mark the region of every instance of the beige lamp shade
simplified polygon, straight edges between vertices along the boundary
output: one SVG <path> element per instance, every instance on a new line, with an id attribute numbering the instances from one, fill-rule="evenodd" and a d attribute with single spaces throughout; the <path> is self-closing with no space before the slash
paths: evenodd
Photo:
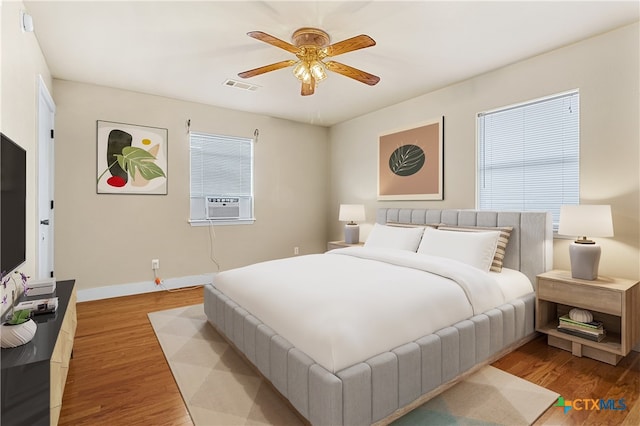
<path id="1" fill-rule="evenodd" d="M 614 237 L 611 209 L 610 205 L 563 205 L 561 207 L 558 234 L 562 235 L 584 237 Z"/>
<path id="2" fill-rule="evenodd" d="M 358 204 L 341 204 L 339 212 L 339 221 L 346 221 L 351 223 L 365 220 L 365 212 L 364 205 Z"/>

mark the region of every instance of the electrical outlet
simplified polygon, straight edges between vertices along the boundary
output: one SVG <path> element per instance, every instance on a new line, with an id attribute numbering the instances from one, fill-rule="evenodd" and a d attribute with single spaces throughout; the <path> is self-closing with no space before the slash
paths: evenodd
<path id="1" fill-rule="evenodd" d="M 294 247 L 294 255 L 299 255 L 299 247 L 295 246 L 297 247 Z"/>
<path id="2" fill-rule="evenodd" d="M 151 261 L 152 266 L 152 270 L 156 270 L 159 269 L 159 259 L 152 259 L 152 263 Z"/>

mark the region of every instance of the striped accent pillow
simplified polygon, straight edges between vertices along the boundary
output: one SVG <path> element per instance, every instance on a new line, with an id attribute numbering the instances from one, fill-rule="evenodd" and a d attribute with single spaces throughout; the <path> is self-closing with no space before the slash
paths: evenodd
<path id="1" fill-rule="evenodd" d="M 438 228 L 441 224 L 437 223 L 419 224 L 413 224 L 397 222 L 387 222 L 386 224 L 387 226 L 400 227 L 412 228 L 419 227 L 423 227 L 421 228 L 427 227 Z"/>
<path id="2" fill-rule="evenodd" d="M 505 255 L 508 242 L 514 227 L 483 227 L 461 226 L 440 224 L 437 229 L 442 230 L 473 232 L 494 231 L 499 231 L 500 233 L 495 254 L 489 271 L 501 272 L 503 267 L 503 262 Z"/>

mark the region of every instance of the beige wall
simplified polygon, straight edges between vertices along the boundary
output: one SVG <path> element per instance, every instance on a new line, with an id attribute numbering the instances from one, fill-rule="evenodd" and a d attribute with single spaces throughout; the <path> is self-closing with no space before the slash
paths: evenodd
<path id="1" fill-rule="evenodd" d="M 27 263 L 23 270 L 34 275 L 36 266 L 37 135 L 36 116 L 38 74 L 43 76 L 56 101 L 56 277 L 78 279 L 79 290 L 151 280 L 150 259 L 160 258 L 163 279 L 214 272 L 215 266 L 210 259 L 211 235 L 215 255 L 224 269 L 263 260 L 293 255 L 293 246 L 299 246 L 301 254 L 322 251 L 328 238 L 341 239 L 341 224 L 337 220 L 338 204 L 364 202 L 371 225 L 377 206 L 400 206 L 470 208 L 475 206 L 475 113 L 575 88 L 581 91 L 581 201 L 612 204 L 616 237 L 598 240 L 604 246 L 600 273 L 632 278 L 640 278 L 640 179 L 639 107 L 638 24 L 633 25 L 542 55 L 337 125 L 328 129 L 202 105 L 85 84 L 52 80 L 33 33 L 22 33 L 17 22 L 21 2 L 2 2 L 1 57 L 2 102 L 0 108 L 0 128 L 28 150 Z M 185 120 L 191 119 L 194 130 L 251 137 L 257 127 L 261 134 L 256 149 L 256 221 L 255 225 L 216 227 L 214 236 L 209 228 L 188 226 L 188 143 Z M 97 195 L 95 189 L 95 123 L 98 119 L 169 128 L 169 192 L 167 196 Z M 445 201 L 376 202 L 376 155 L 379 134 L 408 127 L 440 115 L 445 115 Z M 567 240 L 556 240 L 555 267 L 568 268 Z M 366 238 L 366 223 L 361 234 Z"/>
<path id="2" fill-rule="evenodd" d="M 640 279 L 640 179 L 639 168 L 640 148 L 639 27 L 638 23 L 512 65 L 337 125 L 330 129 L 330 206 L 329 223 L 331 239 L 342 239 L 342 225 L 337 219 L 339 203 L 362 203 L 366 205 L 368 223 L 362 227 L 361 238 L 365 237 L 375 219 L 376 207 L 397 206 L 428 208 L 475 208 L 475 154 L 476 150 L 475 123 L 476 113 L 573 89 L 580 89 L 581 107 L 581 202 L 588 204 L 612 204 L 615 237 L 596 239 L 604 247 L 599 270 L 601 274 Z M 376 162 L 378 135 L 394 130 L 410 127 L 441 115 L 445 117 L 445 172 L 443 201 L 401 202 L 376 202 L 377 182 Z M 559 238 L 554 245 L 554 267 L 569 269 L 568 240 Z"/>
<path id="3" fill-rule="evenodd" d="M 11 2 L 3 1 L 0 5 L 1 16 L 0 45 L 1 56 L 0 71 L 1 86 L 0 127 L 3 133 L 27 150 L 27 207 L 26 264 L 18 269 L 28 275 L 35 276 L 37 265 L 37 235 L 38 219 L 36 215 L 37 209 L 37 170 L 38 148 L 37 114 L 39 82 L 39 76 L 51 92 L 51 76 L 34 33 L 23 33 L 19 24 L 19 11 L 25 7 L 21 2 Z"/>
<path id="4" fill-rule="evenodd" d="M 151 258 L 160 259 L 159 275 L 164 279 L 211 273 L 217 269 L 210 257 L 211 245 L 222 270 L 269 259 L 292 256 L 294 247 L 298 245 L 301 254 L 322 251 L 326 244 L 326 222 L 328 190 L 328 129 L 320 127 L 166 98 L 68 81 L 54 80 L 53 93 L 57 108 L 56 125 L 56 192 L 55 265 L 57 278 L 76 278 L 79 290 L 112 285 L 152 281 Z M 255 225 L 193 227 L 188 224 L 189 210 L 189 145 L 186 122 L 190 118 L 192 130 L 253 138 L 255 128 L 259 129 L 259 138 L 255 148 Z M 168 195 L 96 195 L 96 119 L 167 128 L 169 141 Z"/>

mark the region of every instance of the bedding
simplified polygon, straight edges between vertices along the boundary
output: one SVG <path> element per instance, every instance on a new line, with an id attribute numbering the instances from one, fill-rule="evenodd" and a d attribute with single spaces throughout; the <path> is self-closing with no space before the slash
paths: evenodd
<path id="1" fill-rule="evenodd" d="M 532 292 L 532 284 L 525 274 L 519 271 L 503 267 L 500 273 L 489 271 L 489 275 L 495 280 L 500 287 L 506 302 L 507 301 L 515 300 L 522 297 Z"/>
<path id="2" fill-rule="evenodd" d="M 456 226 L 440 225 L 436 228 L 440 230 L 461 231 L 466 232 L 474 232 L 495 231 L 499 232 L 499 236 L 496 249 L 490 270 L 496 272 L 501 272 L 503 265 L 504 257 L 506 253 L 506 249 L 513 227 L 509 226 L 501 227 L 472 227 Z"/>
<path id="3" fill-rule="evenodd" d="M 489 274 L 459 261 L 395 249 L 373 249 L 365 247 L 350 247 L 319 254 L 265 262 L 221 273 L 216 277 L 215 286 L 226 295 L 329 371 L 336 372 L 363 360 L 434 332 L 444 327 L 503 304 L 505 300 L 501 285 Z"/>
<path id="4" fill-rule="evenodd" d="M 477 268 L 483 271 L 488 271 L 491 267 L 496 250 L 500 233 L 496 231 L 476 232 L 470 233 L 427 228 L 419 245 L 417 252 L 421 254 L 437 256 L 457 260 Z"/>
<path id="5" fill-rule="evenodd" d="M 532 290 L 536 275 L 552 268 L 552 237 L 551 214 L 545 213 L 418 209 L 378 209 L 376 222 L 381 225 L 392 223 L 421 228 L 437 222 L 441 226 L 511 228 L 501 270 L 485 272 L 458 261 L 416 252 L 407 248 L 386 249 L 375 244 L 359 248 L 338 249 L 328 253 L 272 261 L 220 273 L 214 279 L 213 285 L 205 287 L 205 312 L 210 323 L 219 331 L 259 370 L 302 416 L 317 425 L 339 425 L 388 424 L 471 373 L 534 337 L 533 314 L 535 296 Z M 290 316 L 279 316 L 284 310 L 291 310 Z M 361 312 L 368 305 L 369 313 Z"/>
<path id="6" fill-rule="evenodd" d="M 415 252 L 420 244 L 424 229 L 423 227 L 416 227 L 412 228 L 382 225 L 375 223 L 367 239 L 364 244 L 365 247 L 371 248 L 378 247 L 376 248 L 398 249 L 411 251 Z"/>

